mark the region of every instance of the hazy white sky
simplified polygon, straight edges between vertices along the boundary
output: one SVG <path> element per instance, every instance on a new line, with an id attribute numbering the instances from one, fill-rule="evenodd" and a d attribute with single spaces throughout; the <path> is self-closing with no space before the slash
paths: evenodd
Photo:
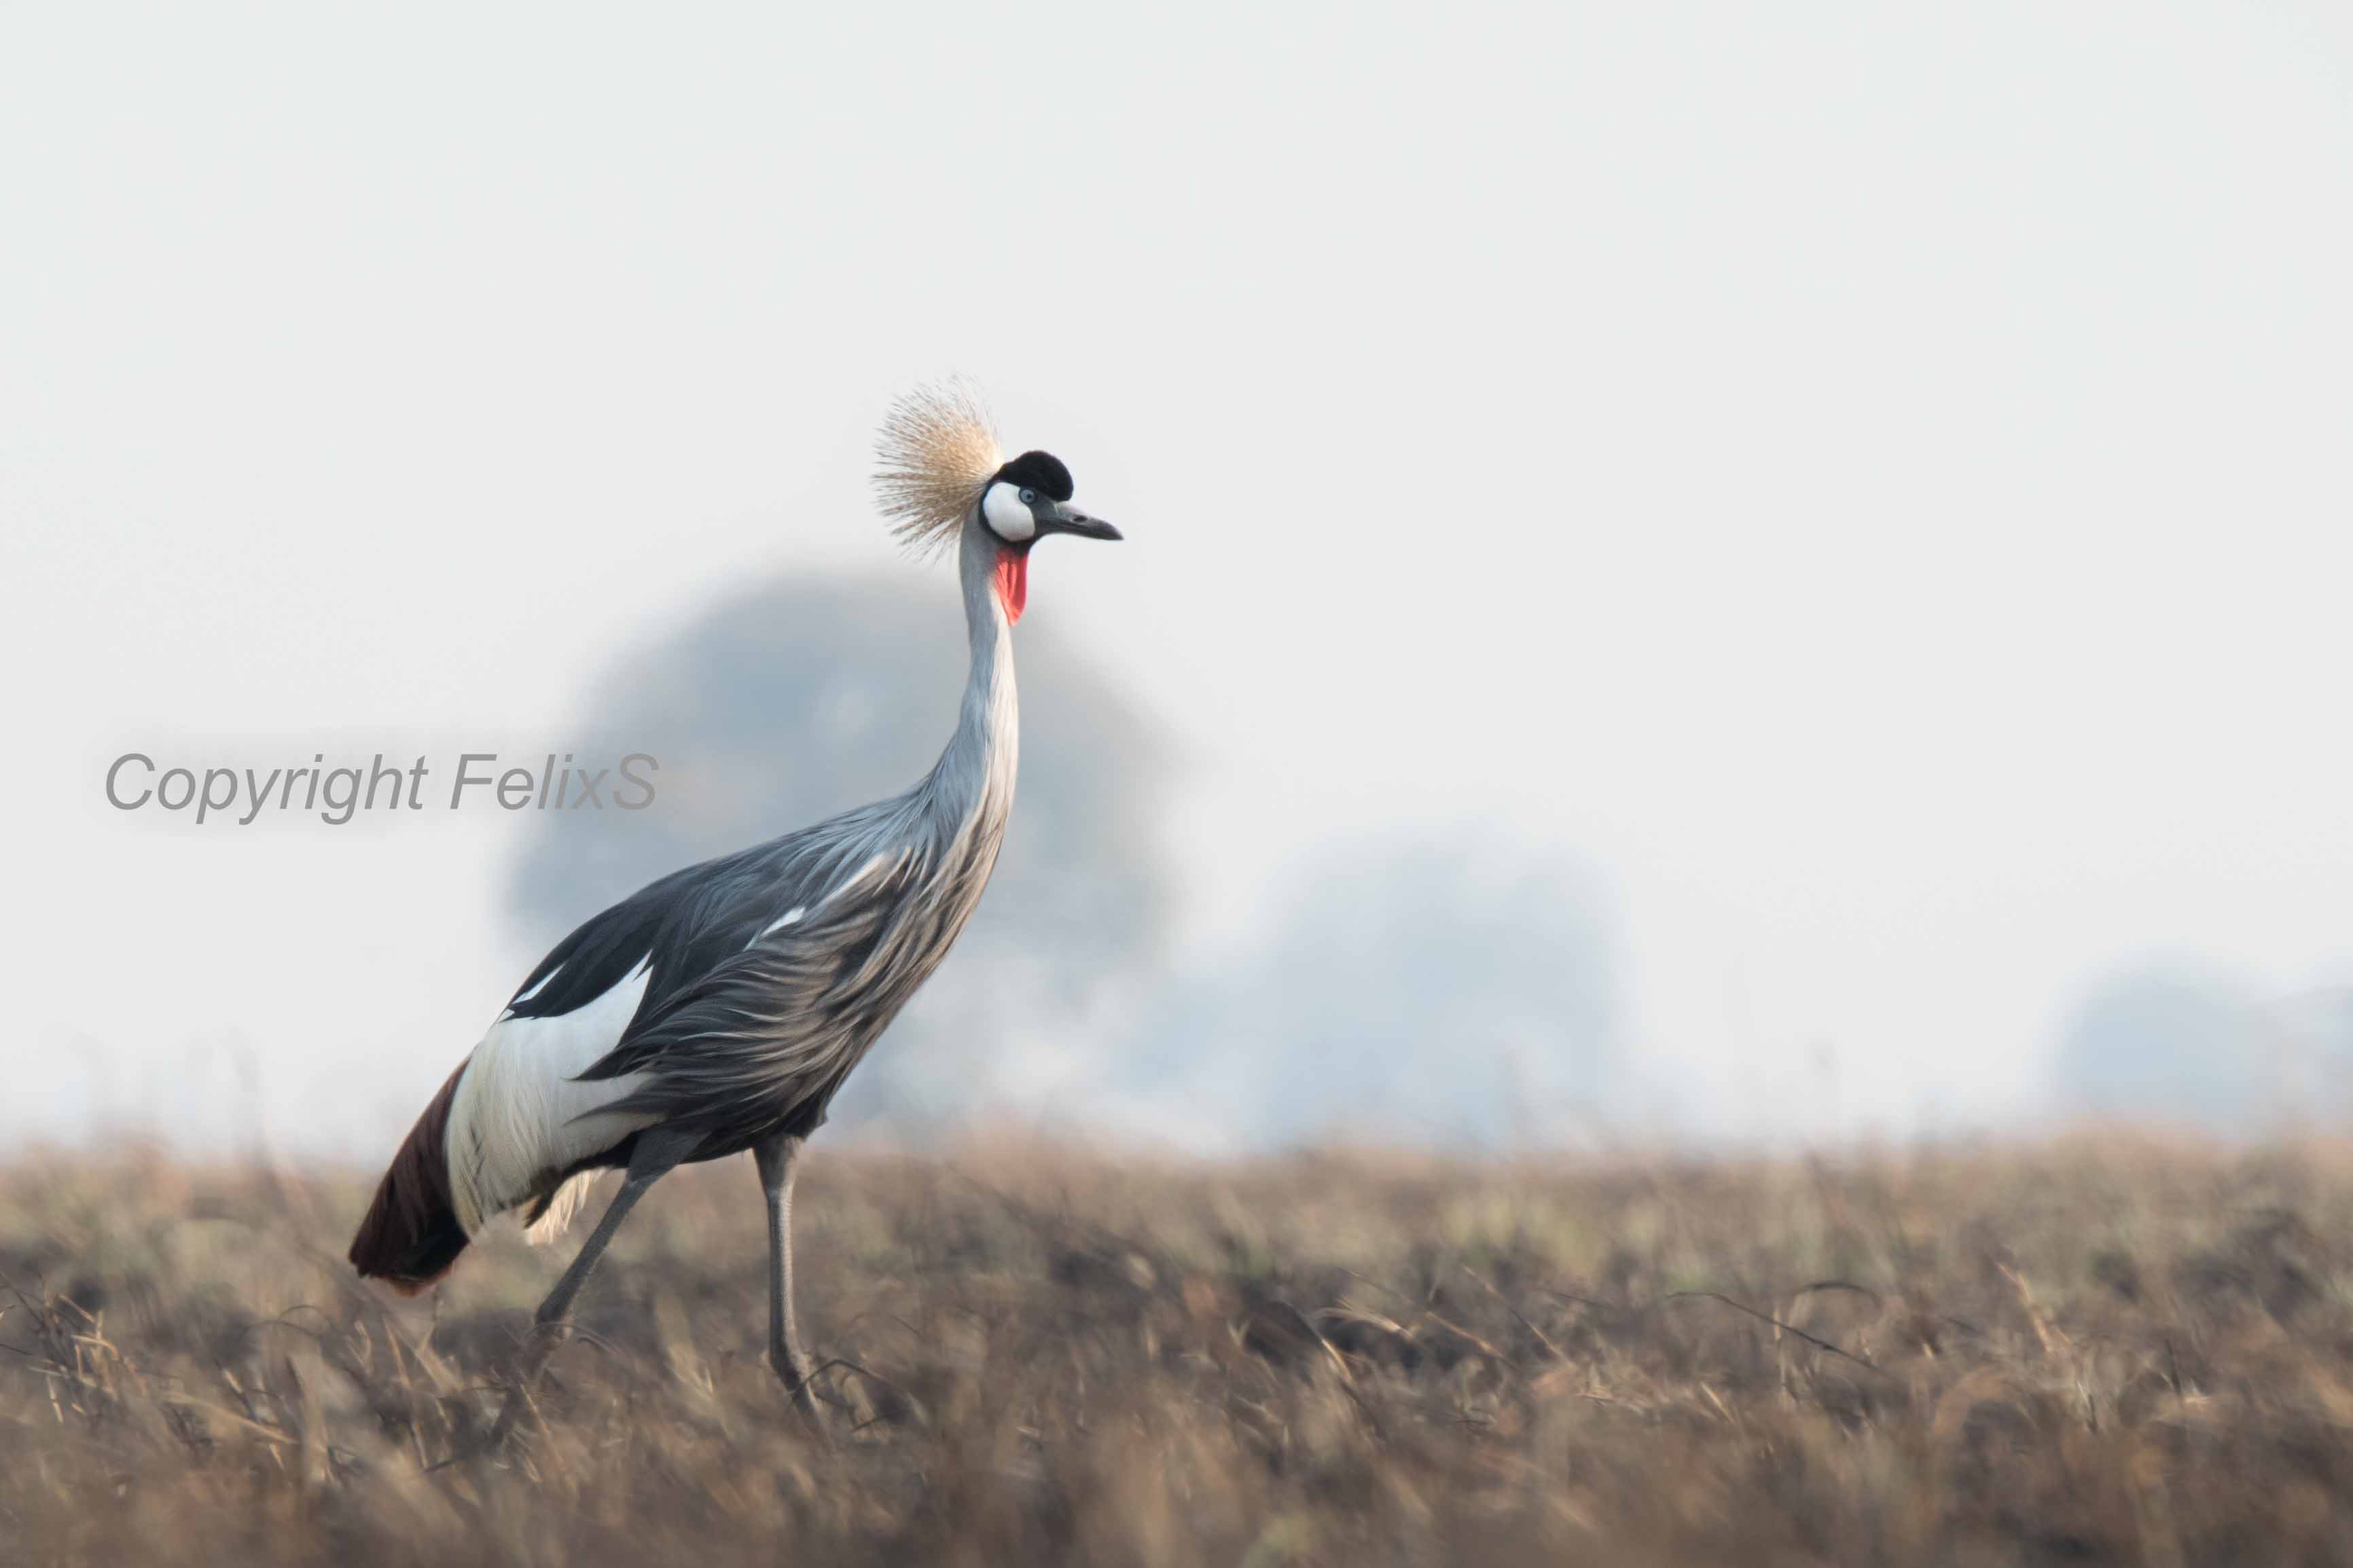
<path id="1" fill-rule="evenodd" d="M 2106 968 L 2152 952 L 2196 953 L 2282 992 L 2353 974 L 2353 736 L 2342 698 L 2353 629 L 2353 13 L 2336 4 L 1829 5 L 1051 8 L 0 8 L 0 626 L 8 662 L 11 1065 L 0 1130 L 71 1131 L 95 1104 L 203 1131 L 231 1105 L 190 1093 L 205 1053 L 251 1055 L 282 1138 L 370 1152 L 470 1044 L 525 965 L 499 909 L 522 820 L 443 812 L 392 827 L 214 829 L 109 810 L 99 776 L 121 750 L 303 762 L 316 750 L 539 752 L 564 745 L 589 673 L 744 577 L 800 563 L 897 568 L 863 489 L 870 427 L 893 391 L 951 369 L 985 380 L 1011 441 L 1052 447 L 1130 544 L 1040 554 L 1029 614 L 1082 637 L 1184 737 L 1193 961 L 1250 939 L 1268 887 L 1328 835 L 1404 823 L 1490 819 L 1589 861 L 1616 895 L 1637 1044 L 1698 1126 L 1818 1125 L 1820 1054 L 1836 1056 L 1841 1118 L 1901 1131 L 2020 1109 L 2067 1004 Z"/>

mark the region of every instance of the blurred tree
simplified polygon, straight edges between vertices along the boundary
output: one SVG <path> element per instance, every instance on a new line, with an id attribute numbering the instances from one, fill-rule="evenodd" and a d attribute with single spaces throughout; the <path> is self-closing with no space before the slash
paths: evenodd
<path id="1" fill-rule="evenodd" d="M 2208 968 L 2192 963 L 2158 962 L 2117 975 L 2094 990 L 2063 1026 L 2054 1061 L 2057 1098 L 2063 1109 L 2076 1114 L 2187 1125 L 2221 1132 L 2250 1132 L 2283 1102 L 2282 1061 L 2275 1032 L 2250 989 Z"/>
<path id="2" fill-rule="evenodd" d="M 952 578 L 838 578 L 801 574 L 757 586 L 718 604 L 673 636 L 607 669 L 592 686 L 574 754 L 602 766 L 632 751 L 659 759 L 656 804 L 639 812 L 581 810 L 541 813 L 512 878 L 511 904 L 531 937 L 551 944 L 581 920 L 668 870 L 776 836 L 913 784 L 933 763 L 954 728 L 968 656 Z M 1148 971 L 1164 931 L 1172 885 L 1156 826 L 1165 819 L 1171 752 L 1160 731 L 1034 617 L 1020 630 L 1021 767 L 1018 804 L 990 890 L 950 958 L 846 1088 L 834 1118 L 853 1122 L 887 1108 L 915 1122 L 996 1101 L 1028 1105 L 1101 1052 L 1087 1036 L 1111 995 Z"/>
<path id="3" fill-rule="evenodd" d="M 1252 957 L 1191 988 L 1141 1063 L 1158 1086 L 1162 1121 L 1181 1105 L 1227 1142 L 1257 1146 L 1320 1138 L 1383 1139 L 1482 1148 L 1555 1141 L 1589 1128 L 1594 1110 L 1618 1088 L 1616 969 L 1603 904 L 1587 875 L 1564 857 L 1470 826 L 1411 838 L 1375 838 L 1328 847 L 1285 879 L 1295 890 Z"/>

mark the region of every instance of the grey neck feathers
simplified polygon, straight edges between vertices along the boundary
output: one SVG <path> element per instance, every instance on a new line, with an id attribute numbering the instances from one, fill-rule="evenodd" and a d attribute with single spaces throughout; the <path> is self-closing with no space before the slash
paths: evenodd
<path id="1" fill-rule="evenodd" d="M 997 600 L 992 578 L 998 546 L 978 520 L 976 509 L 966 517 L 959 546 L 959 569 L 970 643 L 970 669 L 956 731 L 923 788 L 926 817 L 950 836 L 975 825 L 990 833 L 1000 829 L 1011 807 L 1018 763 L 1018 700 L 1010 626 Z"/>

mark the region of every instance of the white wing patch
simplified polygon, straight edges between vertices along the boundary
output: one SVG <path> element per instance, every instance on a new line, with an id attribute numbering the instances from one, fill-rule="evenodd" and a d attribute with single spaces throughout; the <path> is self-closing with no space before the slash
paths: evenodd
<path id="1" fill-rule="evenodd" d="M 650 979 L 650 952 L 628 975 L 600 995 L 567 1015 L 522 1019 L 503 1012 L 475 1048 L 455 1096 L 447 1137 L 453 1199 L 459 1223 L 470 1237 L 495 1215 L 524 1201 L 543 1176 L 609 1147 L 628 1133 L 653 1123 L 652 1116 L 597 1115 L 598 1109 L 623 1099 L 646 1079 L 643 1073 L 593 1083 L 572 1081 L 616 1046 L 638 1008 Z M 575 1180 L 530 1236 L 543 1241 L 556 1232 L 586 1192 L 586 1180 Z"/>
<path id="2" fill-rule="evenodd" d="M 815 907 L 821 908 L 833 902 L 871 877 L 892 858 L 889 854 L 876 854 L 841 882 L 825 893 Z M 795 907 L 763 928 L 746 942 L 746 950 L 755 946 L 768 935 L 800 922 L 810 913 L 810 905 Z"/>
<path id="3" fill-rule="evenodd" d="M 890 856 L 879 854 L 871 858 L 841 883 L 827 894 L 819 904 L 828 904 L 849 891 L 872 875 L 882 867 Z"/>
<path id="4" fill-rule="evenodd" d="M 773 932 L 798 922 L 807 913 L 807 905 L 795 908 L 763 929 L 746 944 L 747 950 Z"/>
<path id="5" fill-rule="evenodd" d="M 515 997 L 509 1006 L 507 1013 L 512 1014 L 513 1006 L 528 1001 L 536 995 L 562 973 L 564 965 L 559 963 L 555 969 L 552 970 L 537 983 Z"/>

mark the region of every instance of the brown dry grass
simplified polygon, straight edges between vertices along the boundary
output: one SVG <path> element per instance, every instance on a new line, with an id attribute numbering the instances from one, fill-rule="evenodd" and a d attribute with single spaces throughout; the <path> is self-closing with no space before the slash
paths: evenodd
<path id="1" fill-rule="evenodd" d="M 847 1436 L 826 1447 L 804 1437 L 761 1363 L 760 1201 L 740 1161 L 665 1182 L 624 1232 L 543 1391 L 544 1425 L 513 1463 L 429 1468 L 484 1422 L 490 1376 L 559 1261 L 504 1238 L 470 1256 L 438 1304 L 391 1306 L 355 1288 L 336 1259 L 365 1190 L 360 1179 L 127 1161 L 24 1160 L 0 1175 L 0 1562 L 92 1563 L 2340 1563 L 2353 1560 L 2353 1157 L 2319 1146 L 2242 1155 L 2116 1138 L 2033 1147 L 1804 1163 L 1460 1165 L 1349 1154 L 1223 1167 L 1153 1163 L 1033 1148 L 967 1149 L 939 1163 L 818 1150 L 803 1189 L 804 1314 L 829 1373 Z"/>

